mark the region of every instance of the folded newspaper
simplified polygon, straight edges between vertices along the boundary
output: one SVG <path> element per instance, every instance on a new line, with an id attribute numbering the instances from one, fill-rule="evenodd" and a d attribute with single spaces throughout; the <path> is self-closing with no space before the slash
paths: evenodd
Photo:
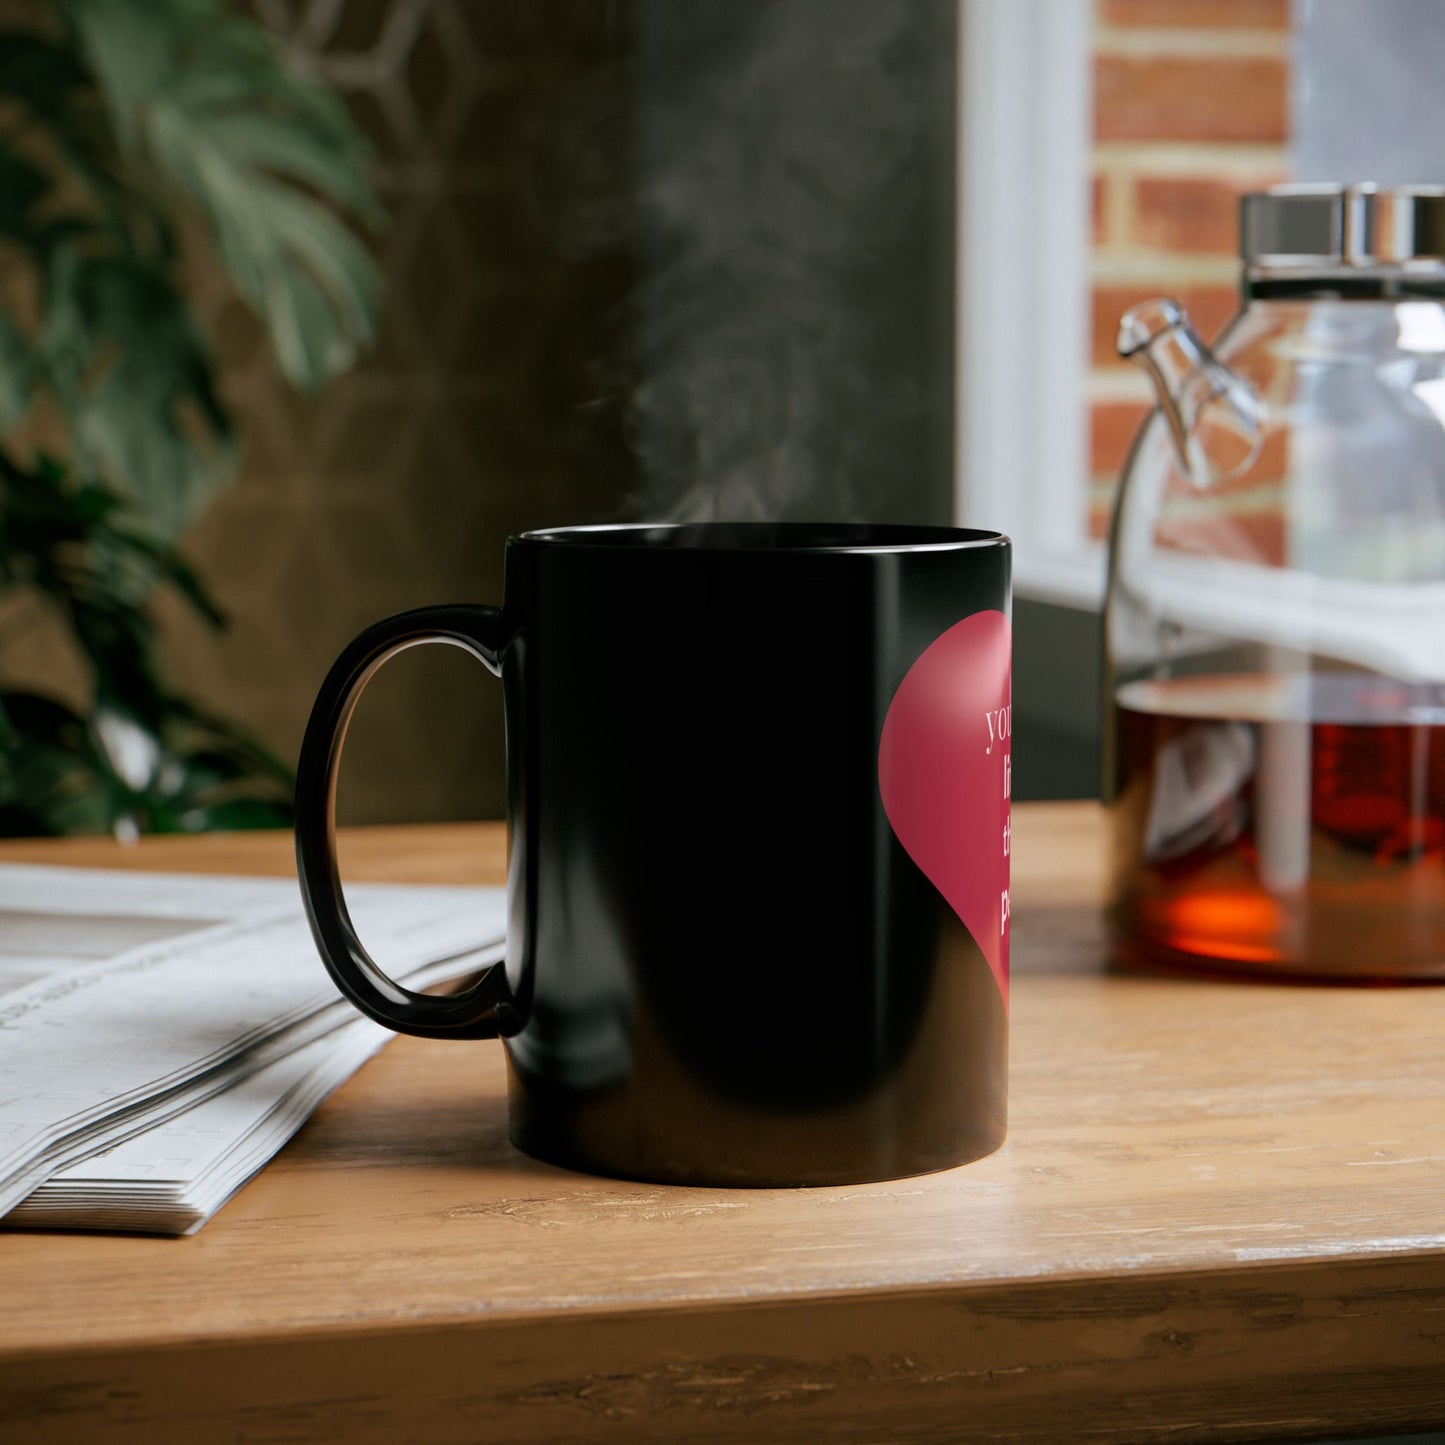
<path id="1" fill-rule="evenodd" d="M 294 881 L 0 865 L 0 1227 L 127 1230 L 191 1234 L 274 1155 L 325 1097 L 392 1036 L 342 1002 L 316 956 Z M 350 914 L 373 955 L 394 977 L 419 990 L 464 978 L 502 955 L 506 914 L 502 889 L 368 885 L 348 888 Z"/>

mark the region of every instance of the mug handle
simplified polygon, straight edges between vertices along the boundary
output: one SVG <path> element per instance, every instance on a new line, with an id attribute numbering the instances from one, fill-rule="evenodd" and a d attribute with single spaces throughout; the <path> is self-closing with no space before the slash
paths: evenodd
<path id="1" fill-rule="evenodd" d="M 492 964 L 469 989 L 451 996 L 421 994 L 405 988 L 386 975 L 368 954 L 355 931 L 345 901 L 336 858 L 334 804 L 340 755 L 350 717 L 364 686 L 385 661 L 409 647 L 436 642 L 461 646 L 500 677 L 501 612 L 480 604 L 420 608 L 393 616 L 366 629 L 341 653 L 322 683 L 305 732 L 297 767 L 295 836 L 298 872 L 305 908 L 318 951 L 338 989 L 364 1014 L 398 1032 L 430 1038 L 490 1038 L 499 1035 L 498 1005 L 508 991 L 503 964 Z"/>

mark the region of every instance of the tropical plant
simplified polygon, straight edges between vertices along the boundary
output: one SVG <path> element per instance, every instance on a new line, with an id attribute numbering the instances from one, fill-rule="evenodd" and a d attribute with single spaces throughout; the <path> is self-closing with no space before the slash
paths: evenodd
<path id="1" fill-rule="evenodd" d="M 289 65 L 273 35 L 216 0 L 36 0 L 0 37 L 0 602 L 28 592 L 60 615 L 90 675 L 88 707 L 0 686 L 0 832 L 179 829 L 285 822 L 289 812 L 290 771 L 251 738 L 172 688 L 164 673 L 151 614 L 156 589 L 170 589 L 216 626 L 223 619 L 176 547 L 183 530 L 235 470 L 237 431 L 219 392 L 214 357 L 186 298 L 182 271 L 197 237 L 212 250 L 235 291 L 262 322 L 281 372 L 294 386 L 313 391 L 347 369 L 373 338 L 378 276 L 368 250 L 343 218 L 377 223 L 366 148 L 337 95 Z"/>

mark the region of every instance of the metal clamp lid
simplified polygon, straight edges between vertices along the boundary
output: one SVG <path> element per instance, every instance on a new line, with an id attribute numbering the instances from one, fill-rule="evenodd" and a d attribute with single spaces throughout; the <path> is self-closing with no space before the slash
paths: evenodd
<path id="1" fill-rule="evenodd" d="M 1445 263 L 1445 188 L 1434 186 L 1380 187 L 1365 183 L 1345 185 L 1285 185 L 1241 198 L 1241 254 L 1247 268 L 1322 270 Z"/>

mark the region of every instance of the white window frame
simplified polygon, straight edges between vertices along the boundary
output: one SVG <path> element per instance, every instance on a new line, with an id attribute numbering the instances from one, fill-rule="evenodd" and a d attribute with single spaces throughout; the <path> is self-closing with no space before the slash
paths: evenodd
<path id="1" fill-rule="evenodd" d="M 955 515 L 961 524 L 1006 531 L 1014 541 L 1014 588 L 1018 596 L 1084 608 L 1099 608 L 1104 590 L 1104 547 L 1088 537 L 1088 326 L 1092 109 L 1092 0 L 960 0 L 958 239 L 960 248 L 956 340 Z"/>

